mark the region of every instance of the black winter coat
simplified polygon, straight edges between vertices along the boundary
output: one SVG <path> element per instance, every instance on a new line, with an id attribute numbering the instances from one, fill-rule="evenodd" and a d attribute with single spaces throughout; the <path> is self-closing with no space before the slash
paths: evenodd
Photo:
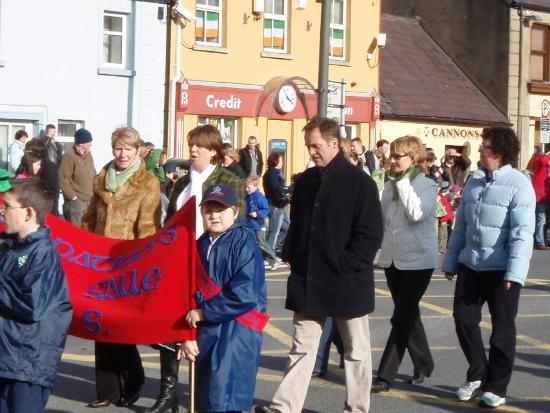
<path id="1" fill-rule="evenodd" d="M 323 174 L 318 167 L 307 169 L 297 178 L 291 204 L 290 226 L 282 254 L 292 269 L 287 285 L 286 308 L 312 317 L 335 316 L 352 318 L 362 316 L 374 311 L 374 289 L 373 260 L 383 238 L 383 227 L 381 209 L 376 184 L 368 175 L 345 160 L 340 152 Z"/>

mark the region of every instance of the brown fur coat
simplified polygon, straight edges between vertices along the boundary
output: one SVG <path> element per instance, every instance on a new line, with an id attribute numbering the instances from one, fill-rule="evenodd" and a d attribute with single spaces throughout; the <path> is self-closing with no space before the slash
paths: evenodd
<path id="1" fill-rule="evenodd" d="M 113 238 L 130 240 L 149 236 L 155 233 L 160 227 L 160 184 L 157 178 L 145 170 L 145 164 L 142 162 L 138 171 L 120 188 L 113 195 L 105 187 L 105 180 L 107 171 L 110 164 L 105 165 L 93 181 L 93 189 L 94 193 L 87 211 L 82 219 L 82 228 L 87 231 Z"/>

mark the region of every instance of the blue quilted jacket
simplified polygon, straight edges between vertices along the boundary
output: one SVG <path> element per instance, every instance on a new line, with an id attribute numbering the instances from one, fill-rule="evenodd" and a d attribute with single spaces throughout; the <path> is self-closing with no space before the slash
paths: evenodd
<path id="1" fill-rule="evenodd" d="M 527 276 L 533 245 L 533 237 L 535 221 L 535 196 L 533 188 L 527 177 L 509 165 L 505 166 L 493 172 L 493 177 L 488 179 L 486 172 L 482 169 L 473 172 L 465 185 L 456 217 L 455 228 L 452 233 L 442 267 L 444 272 L 456 273 L 460 262 L 474 271 L 483 271 L 506 270 L 505 279 L 523 285 Z"/>

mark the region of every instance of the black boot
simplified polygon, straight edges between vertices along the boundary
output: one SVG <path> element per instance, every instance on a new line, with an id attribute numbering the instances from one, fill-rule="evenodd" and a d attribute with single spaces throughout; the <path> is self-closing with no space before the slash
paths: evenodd
<path id="1" fill-rule="evenodd" d="M 154 413 L 163 413 L 170 410 L 174 413 L 179 412 L 177 394 L 176 390 L 178 380 L 179 362 L 175 351 L 171 351 L 161 347 L 160 352 L 161 378 L 161 382 L 160 393 L 154 405 L 150 408 L 145 410 L 145 412 Z"/>

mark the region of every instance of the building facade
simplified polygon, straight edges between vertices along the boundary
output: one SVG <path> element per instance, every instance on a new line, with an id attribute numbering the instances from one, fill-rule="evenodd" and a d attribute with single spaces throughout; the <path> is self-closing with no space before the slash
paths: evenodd
<path id="1" fill-rule="evenodd" d="M 309 158 L 304 145 L 302 128 L 317 111 L 317 84 L 318 80 L 321 13 L 321 3 L 311 0 L 269 0 L 250 2 L 231 2 L 227 0 L 182 0 L 181 4 L 195 19 L 180 18 L 180 27 L 173 31 L 172 61 L 180 60 L 179 73 L 172 67 L 172 77 L 178 80 L 174 97 L 174 133 L 168 138 L 168 149 L 171 156 L 186 157 L 188 153 L 185 137 L 189 130 L 201 124 L 210 123 L 219 128 L 225 141 L 237 149 L 245 146 L 249 136 L 256 136 L 264 156 L 273 151 L 283 152 L 285 161 L 285 174 L 288 180 L 292 174 L 303 170 Z M 378 75 L 376 39 L 379 31 L 380 1 L 331 0 L 329 84 L 329 116 L 338 118 L 345 125 L 348 137 L 360 137 L 367 147 L 374 138 L 378 108 L 377 103 Z"/>
<path id="2" fill-rule="evenodd" d="M 69 146 L 75 130 L 81 127 L 89 129 L 94 137 L 93 154 L 98 168 L 112 158 L 110 136 L 116 127 L 129 125 L 135 127 L 144 139 L 162 146 L 164 122 L 164 114 L 167 6 L 128 0 L 92 0 L 77 2 L 70 0 L 43 1 L 39 0 L 20 1 L 0 0 L 0 166 L 6 167 L 8 147 L 18 129 L 25 129 L 29 136 L 38 136 L 47 124 L 57 125 L 58 140 Z M 23 25 L 20 16 L 26 17 Z"/>
<path id="3" fill-rule="evenodd" d="M 546 1 L 532 0 L 528 1 L 514 1 L 510 10 L 509 106 L 509 118 L 518 125 L 518 133 L 522 138 L 522 143 L 526 150 L 522 154 L 522 164 L 526 165 L 533 152 L 542 151 L 546 152 L 550 150 L 550 27 L 550 3 Z"/>

